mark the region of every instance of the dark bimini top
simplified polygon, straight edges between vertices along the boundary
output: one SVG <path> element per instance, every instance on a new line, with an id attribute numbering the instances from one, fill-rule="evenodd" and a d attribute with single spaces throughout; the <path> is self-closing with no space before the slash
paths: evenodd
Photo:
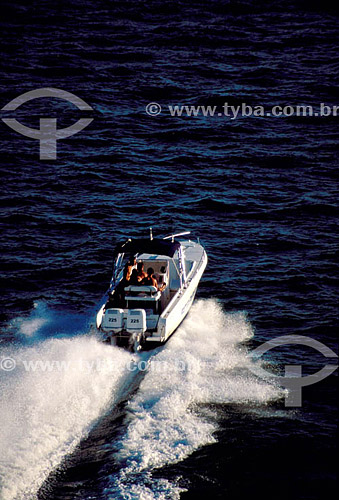
<path id="1" fill-rule="evenodd" d="M 134 240 L 127 240 L 126 242 L 118 244 L 115 249 L 114 254 L 116 256 L 120 253 L 129 253 L 132 255 L 144 253 L 155 255 L 166 255 L 172 258 L 175 253 L 180 247 L 180 242 L 176 241 L 173 242 L 169 240 L 157 239 L 149 240 L 151 239 L 136 239 Z"/>

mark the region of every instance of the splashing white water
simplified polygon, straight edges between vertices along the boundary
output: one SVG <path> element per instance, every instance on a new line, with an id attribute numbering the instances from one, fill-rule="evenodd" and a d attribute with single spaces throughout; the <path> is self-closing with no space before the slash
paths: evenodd
<path id="1" fill-rule="evenodd" d="M 52 469 L 57 466 L 65 455 L 70 453 L 87 433 L 101 414 L 122 395 L 123 385 L 131 374 L 126 368 L 128 361 L 134 357 L 123 350 L 102 344 L 93 338 L 82 336 L 74 338 L 46 340 L 33 346 L 6 350 L 6 355 L 16 362 L 16 368 L 8 372 L 1 371 L 0 391 L 1 422 L 0 431 L 0 499 L 6 500 L 35 498 L 35 494 Z"/>
<path id="2" fill-rule="evenodd" d="M 252 372 L 253 362 L 239 344 L 252 336 L 252 329 L 243 314 L 224 314 L 219 304 L 213 300 L 195 302 L 188 317 L 167 345 L 151 354 L 132 355 L 124 350 L 101 344 L 91 337 L 53 338 L 25 347 L 8 349 L 0 354 L 0 359 L 11 356 L 17 365 L 13 371 L 0 371 L 0 394 L 1 416 L 0 437 L 0 499 L 5 500 L 26 500 L 36 498 L 37 491 L 48 475 L 77 445 L 88 433 L 98 419 L 118 401 L 132 384 L 137 372 L 130 371 L 134 364 L 151 359 L 151 363 L 138 391 L 128 403 L 128 425 L 126 434 L 118 444 L 117 462 L 121 466 L 120 473 L 109 477 L 100 498 L 115 499 L 178 499 L 182 490 L 177 481 L 151 477 L 153 469 L 182 460 L 200 447 L 215 442 L 216 421 L 195 410 L 198 403 L 253 402 L 265 403 L 281 396 L 282 392 L 271 383 L 258 380 Z M 41 322 L 31 323 L 32 318 L 39 320 L 40 315 L 35 312 L 33 317 L 20 322 L 20 330 L 39 340 L 45 314 L 41 314 Z M 48 335 L 53 335 L 53 316 L 47 311 L 49 328 Z M 69 318 L 62 318 L 62 325 L 69 323 Z M 116 441 L 111 448 L 117 449 Z M 40 330 L 36 336 L 34 328 Z"/>
<path id="3" fill-rule="evenodd" d="M 110 477 L 102 495 L 108 499 L 143 500 L 160 499 L 166 500 L 179 498 L 182 488 L 168 480 L 151 478 L 151 470 L 182 460 L 200 447 L 215 442 L 214 431 L 218 428 L 213 418 L 207 419 L 193 409 L 195 405 L 201 403 L 266 403 L 282 396 L 282 391 L 269 382 L 261 381 L 251 372 L 253 362 L 249 357 L 246 350 L 239 348 L 239 344 L 254 336 L 252 330 L 243 314 L 225 314 L 216 300 L 199 300 L 194 304 L 188 317 L 164 349 L 154 357 L 152 363 L 167 366 L 167 372 L 150 368 L 141 384 L 137 393 L 129 403 L 129 424 L 126 436 L 120 441 L 120 450 L 115 457 L 122 467 L 120 473 Z"/>

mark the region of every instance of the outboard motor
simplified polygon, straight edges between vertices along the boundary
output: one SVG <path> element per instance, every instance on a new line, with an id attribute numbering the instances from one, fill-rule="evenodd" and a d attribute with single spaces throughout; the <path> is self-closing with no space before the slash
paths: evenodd
<path id="1" fill-rule="evenodd" d="M 108 332 L 118 333 L 122 331 L 124 326 L 124 310 L 117 308 L 114 308 L 106 310 L 102 320 L 102 324 L 101 326 L 104 331 L 110 331 Z"/>
<path id="2" fill-rule="evenodd" d="M 146 331 L 147 327 L 146 316 L 146 311 L 143 309 L 134 309 L 128 310 L 127 319 L 127 323 L 126 330 L 130 335 L 129 342 L 130 350 L 133 352 L 138 352 L 141 348 L 141 346 L 143 335 Z"/>
<path id="3" fill-rule="evenodd" d="M 146 317 L 146 313 L 144 309 L 130 309 L 132 310 L 128 310 L 127 319 L 127 324 L 126 329 L 128 333 L 133 334 L 141 334 L 145 333 L 147 328 Z"/>

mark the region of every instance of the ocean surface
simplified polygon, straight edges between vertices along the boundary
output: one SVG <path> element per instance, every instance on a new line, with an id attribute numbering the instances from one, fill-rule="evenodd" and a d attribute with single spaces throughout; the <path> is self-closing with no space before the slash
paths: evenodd
<path id="1" fill-rule="evenodd" d="M 250 352 L 264 342 L 286 334 L 314 338 L 337 353 L 337 284 L 338 116 L 275 117 L 171 116 L 168 105 L 257 105 L 339 105 L 338 9 L 329 1 L 177 1 L 141 0 L 127 1 L 91 0 L 18 2 L 3 0 L 0 9 L 0 108 L 24 92 L 50 86 L 76 94 L 94 109 L 82 112 L 63 100 L 42 98 L 26 103 L 13 112 L 0 111 L 0 118 L 14 117 L 28 127 L 39 128 L 39 118 L 57 117 L 57 128 L 68 127 L 81 117 L 94 118 L 87 129 L 57 143 L 57 160 L 39 160 L 39 141 L 18 134 L 0 120 L 2 233 L 1 239 L 0 430 L 0 500 L 224 499 L 265 498 L 300 500 L 329 498 L 336 490 L 337 451 L 335 444 L 337 408 L 337 373 L 302 390 L 302 407 L 285 407 L 286 390 L 277 384 L 274 374 L 283 374 L 285 365 L 301 365 L 304 374 L 312 374 L 331 362 L 313 348 L 294 345 L 274 348 L 258 360 Z M 137 355 L 101 343 L 88 331 L 98 304 L 110 282 L 113 246 L 126 237 L 147 236 L 151 225 L 155 237 L 189 229 L 200 238 L 210 258 L 193 306 L 184 323 L 164 347 Z M 154 101 L 163 108 L 158 116 L 147 115 L 145 106 Z"/>

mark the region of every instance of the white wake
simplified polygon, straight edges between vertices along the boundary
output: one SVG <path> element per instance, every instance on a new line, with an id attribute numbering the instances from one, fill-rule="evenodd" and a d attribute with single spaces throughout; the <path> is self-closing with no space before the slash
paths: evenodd
<path id="1" fill-rule="evenodd" d="M 102 497 L 108 499 L 144 500 L 159 499 L 178 499 L 182 490 L 175 482 L 171 483 L 166 479 L 152 479 L 152 470 L 180 461 L 202 446 L 215 442 L 214 433 L 217 429 L 216 418 L 196 409 L 198 404 L 205 403 L 256 403 L 265 404 L 282 396 L 282 391 L 271 383 L 259 380 L 253 373 L 253 363 L 246 350 L 238 345 L 254 336 L 249 323 L 243 314 L 225 314 L 219 304 L 214 300 L 198 300 L 193 306 L 186 320 L 161 352 L 154 356 L 136 395 L 130 401 L 128 407 L 129 424 L 126 435 L 121 439 L 119 452 L 114 455 L 121 467 L 120 472 L 111 476 L 104 487 Z"/>
<path id="2" fill-rule="evenodd" d="M 57 466 L 65 455 L 70 453 L 87 434 L 97 419 L 121 396 L 126 382 L 133 374 L 127 369 L 128 363 L 134 357 L 126 351 L 99 343 L 96 339 L 85 336 L 71 338 L 46 340 L 32 346 L 2 350 L 0 360 L 4 361 L 3 366 L 8 369 L 10 365 L 8 359 L 13 359 L 17 367 L 10 371 L 0 370 L 0 400 L 1 414 L 0 437 L 0 499 L 7 500 L 35 498 L 36 492 L 53 468 Z"/>
<path id="3" fill-rule="evenodd" d="M 146 368 L 146 362 L 151 361 L 138 390 L 127 404 L 127 429 L 119 442 L 106 443 L 104 448 L 111 446 L 120 471 L 108 477 L 98 488 L 103 488 L 97 499 L 124 499 L 129 500 L 178 499 L 182 490 L 176 480 L 154 479 L 151 471 L 182 460 L 201 447 L 216 441 L 217 422 L 211 410 L 200 408 L 203 403 L 257 403 L 263 405 L 282 396 L 282 391 L 271 382 L 262 380 L 253 374 L 254 363 L 241 343 L 254 336 L 251 327 L 244 314 L 225 314 L 219 303 L 212 299 L 196 301 L 186 320 L 165 346 L 150 353 L 133 355 L 124 350 L 100 343 L 94 337 L 84 336 L 43 339 L 43 334 L 53 334 L 53 318 L 42 309 L 31 317 L 18 323 L 19 334 L 35 340 L 32 345 L 2 349 L 0 356 L 4 369 L 0 371 L 0 395 L 1 415 L 0 438 L 0 499 L 5 500 L 23 500 L 34 499 L 39 488 L 52 470 L 70 453 L 89 432 L 99 418 L 119 401 L 131 386 L 137 372 Z M 8 359 L 14 360 L 16 367 L 10 371 L 11 363 Z M 64 318 L 62 325 L 69 324 L 69 318 Z"/>

